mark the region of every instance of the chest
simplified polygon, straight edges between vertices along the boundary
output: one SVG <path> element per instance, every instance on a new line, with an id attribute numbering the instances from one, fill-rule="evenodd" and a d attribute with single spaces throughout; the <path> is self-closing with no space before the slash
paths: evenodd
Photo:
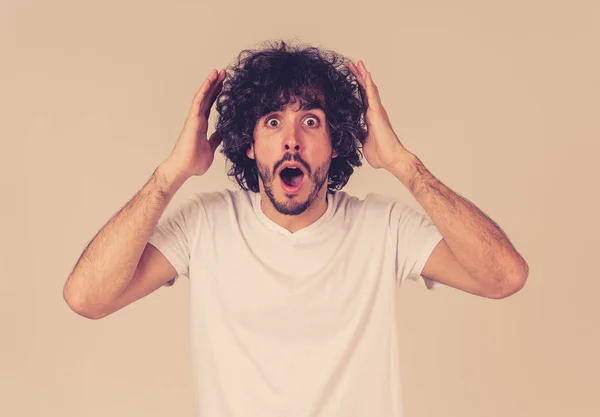
<path id="1" fill-rule="evenodd" d="M 207 316 L 218 314 L 225 320 L 248 331 L 266 337 L 277 337 L 284 340 L 311 339 L 325 339 L 347 328 L 355 328 L 368 317 L 379 314 L 387 318 L 393 308 L 392 299 L 394 292 L 394 256 L 384 239 L 358 239 L 350 233 L 337 239 L 328 239 L 325 244 L 312 247 L 264 241 L 251 244 L 242 238 L 232 239 L 192 256 L 190 279 L 192 287 L 192 302 L 201 306 Z M 206 248 L 206 244 L 197 246 Z"/>

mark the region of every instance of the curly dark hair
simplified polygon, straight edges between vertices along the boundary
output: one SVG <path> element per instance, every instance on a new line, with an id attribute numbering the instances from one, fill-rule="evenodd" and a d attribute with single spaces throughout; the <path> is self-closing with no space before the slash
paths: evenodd
<path id="1" fill-rule="evenodd" d="M 339 155 L 331 161 L 328 176 L 328 193 L 344 188 L 355 168 L 361 166 L 362 153 L 360 149 L 366 136 L 364 108 L 360 95 L 358 82 L 347 67 L 347 59 L 336 52 L 303 45 L 294 46 L 284 41 L 276 41 L 259 50 L 244 50 L 237 56 L 237 61 L 226 69 L 227 75 L 216 105 L 218 116 L 216 132 L 222 139 L 221 153 L 233 163 L 227 175 L 234 178 L 243 190 L 259 191 L 258 170 L 256 160 L 249 158 L 247 152 L 254 140 L 253 134 L 256 121 L 269 112 L 282 110 L 287 103 L 299 100 L 302 107 L 315 105 L 326 113 L 332 147 Z"/>

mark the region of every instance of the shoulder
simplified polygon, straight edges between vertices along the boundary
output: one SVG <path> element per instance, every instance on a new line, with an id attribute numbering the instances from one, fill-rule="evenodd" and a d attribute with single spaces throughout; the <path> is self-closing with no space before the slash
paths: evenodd
<path id="1" fill-rule="evenodd" d="M 225 213 L 230 209 L 236 209 L 252 207 L 253 197 L 254 199 L 253 192 L 249 191 L 224 189 L 220 191 L 210 191 L 196 192 L 189 198 L 198 204 L 205 213 Z"/>
<path id="2" fill-rule="evenodd" d="M 363 225 L 370 227 L 382 227 L 393 228 L 403 216 L 409 214 L 406 210 L 410 208 L 404 203 L 388 195 L 373 193 L 366 194 L 364 197 L 352 196 L 344 192 L 338 193 L 333 203 L 337 202 L 336 207 L 337 212 L 344 212 L 344 215 L 352 221 L 360 220 Z"/>
<path id="3" fill-rule="evenodd" d="M 370 193 L 361 198 L 357 196 L 352 196 L 344 192 L 340 192 L 338 198 L 340 205 L 344 205 L 348 208 L 354 211 L 359 212 L 364 215 L 368 215 L 372 214 L 378 216 L 387 213 L 389 214 L 395 207 L 404 207 L 404 204 L 393 197 L 387 195 L 375 193 Z"/>
<path id="4" fill-rule="evenodd" d="M 426 225 L 429 221 L 428 216 L 405 202 L 394 197 L 387 195 L 375 193 L 370 193 L 361 198 L 355 196 L 351 196 L 344 193 L 340 200 L 345 202 L 347 209 L 362 219 L 370 220 L 374 222 L 384 222 L 392 231 L 407 224 Z"/>

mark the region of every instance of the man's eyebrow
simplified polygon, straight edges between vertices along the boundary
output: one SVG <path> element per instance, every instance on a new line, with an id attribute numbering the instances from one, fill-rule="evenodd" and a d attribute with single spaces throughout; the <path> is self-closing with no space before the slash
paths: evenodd
<path id="1" fill-rule="evenodd" d="M 318 109 L 319 110 L 324 111 L 324 110 L 323 106 L 319 103 L 303 103 L 301 110 L 305 110 L 305 111 Z"/>
<path id="2" fill-rule="evenodd" d="M 303 105 L 300 109 L 300 111 L 321 110 L 324 114 L 325 112 L 321 105 L 317 104 L 313 105 Z M 262 116 L 260 117 L 263 118 L 268 117 L 278 113 L 282 113 L 283 109 L 279 109 L 277 110 L 273 110 L 269 112 Z"/>

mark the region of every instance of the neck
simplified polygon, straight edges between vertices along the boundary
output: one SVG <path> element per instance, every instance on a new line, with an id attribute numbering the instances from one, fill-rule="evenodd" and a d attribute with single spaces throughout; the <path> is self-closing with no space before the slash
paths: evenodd
<path id="1" fill-rule="evenodd" d="M 327 196 L 327 189 L 325 188 L 319 193 L 317 197 L 307 209 L 302 213 L 298 215 L 286 215 L 279 212 L 271 203 L 264 190 L 261 185 L 260 190 L 261 202 L 260 202 L 262 211 L 267 218 L 284 228 L 293 233 L 311 225 L 324 215 L 328 207 Z"/>

